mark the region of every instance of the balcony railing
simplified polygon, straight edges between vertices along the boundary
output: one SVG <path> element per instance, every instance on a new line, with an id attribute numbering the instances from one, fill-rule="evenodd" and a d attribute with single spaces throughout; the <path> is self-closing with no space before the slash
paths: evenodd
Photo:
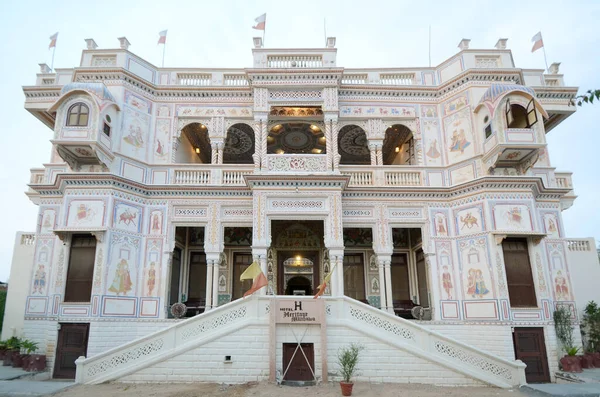
<path id="1" fill-rule="evenodd" d="M 568 239 L 567 242 L 568 249 L 571 251 L 592 251 L 593 244 L 591 244 L 589 240 L 585 239 Z"/>
<path id="2" fill-rule="evenodd" d="M 405 74 L 380 74 L 380 80 L 381 84 L 386 85 L 411 85 L 415 83 L 415 74 L 411 73 L 407 73 Z"/>
<path id="3" fill-rule="evenodd" d="M 381 167 L 363 166 L 355 166 L 341 165 L 340 168 L 341 173 L 350 177 L 348 187 L 367 187 L 374 186 L 378 187 L 393 186 L 424 186 L 423 169 L 412 166 L 385 166 Z"/>
<path id="4" fill-rule="evenodd" d="M 572 178 L 572 173 L 562 172 L 556 172 L 555 174 L 557 187 L 562 188 L 568 188 L 573 189 Z"/>
<path id="5" fill-rule="evenodd" d="M 177 85 L 196 86 L 209 86 L 211 83 L 211 74 L 185 73 L 187 74 L 177 74 Z"/>
<path id="6" fill-rule="evenodd" d="M 304 56 L 300 55 L 277 55 L 273 56 L 267 56 L 267 66 L 270 68 L 314 68 L 323 67 L 323 60 L 321 56 L 317 55 Z"/>
<path id="7" fill-rule="evenodd" d="M 245 186 L 244 175 L 253 174 L 254 168 L 240 165 L 204 164 L 198 165 L 176 164 L 174 168 L 172 183 L 178 185 L 195 185 L 206 186 L 210 185 L 225 186 Z"/>

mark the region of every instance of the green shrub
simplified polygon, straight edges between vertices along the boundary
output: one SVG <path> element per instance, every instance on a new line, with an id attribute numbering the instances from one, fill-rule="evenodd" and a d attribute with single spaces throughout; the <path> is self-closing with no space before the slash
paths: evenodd
<path id="1" fill-rule="evenodd" d="M 359 359 L 359 355 L 360 351 L 364 349 L 364 346 L 353 343 L 348 347 L 340 348 L 338 352 L 338 363 L 340 367 L 340 371 L 344 382 L 350 382 L 352 377 L 356 374 L 356 366 Z"/>

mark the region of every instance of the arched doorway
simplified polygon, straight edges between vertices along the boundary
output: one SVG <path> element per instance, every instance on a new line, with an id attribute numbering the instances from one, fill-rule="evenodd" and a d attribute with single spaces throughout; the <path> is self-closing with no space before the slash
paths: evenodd
<path id="1" fill-rule="evenodd" d="M 285 295 L 313 295 L 313 288 L 311 280 L 304 276 L 295 276 L 288 279 L 285 291 Z"/>
<path id="2" fill-rule="evenodd" d="M 367 137 L 365 132 L 361 127 L 354 125 L 346 125 L 340 131 L 338 137 L 338 149 L 341 156 L 340 164 L 357 165 L 370 165 L 371 163 Z"/>
<path id="3" fill-rule="evenodd" d="M 389 127 L 386 131 L 382 147 L 383 161 L 383 165 L 416 165 L 415 146 L 413 135 L 409 128 L 400 124 L 396 124 Z"/>
<path id="4" fill-rule="evenodd" d="M 255 137 L 253 129 L 249 125 L 240 123 L 233 125 L 228 129 L 223 150 L 223 164 L 252 164 L 253 160 L 252 156 L 255 151 Z"/>
<path id="5" fill-rule="evenodd" d="M 175 156 L 175 162 L 182 164 L 190 163 L 211 164 L 211 150 L 210 139 L 208 133 L 208 129 L 204 124 L 198 123 L 191 123 L 182 129 L 180 140 Z"/>

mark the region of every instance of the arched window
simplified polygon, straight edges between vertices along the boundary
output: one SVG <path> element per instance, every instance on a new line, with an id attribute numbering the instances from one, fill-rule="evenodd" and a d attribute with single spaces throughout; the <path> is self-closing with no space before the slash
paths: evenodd
<path id="1" fill-rule="evenodd" d="M 516 104 L 511 104 L 509 99 L 506 104 L 506 114 L 507 128 L 531 128 L 537 121 L 537 116 L 533 99 L 528 102 L 527 109 L 520 105 Z"/>
<path id="2" fill-rule="evenodd" d="M 69 108 L 67 115 L 67 126 L 87 126 L 89 118 L 89 110 L 88 106 L 83 103 L 76 103 Z"/>

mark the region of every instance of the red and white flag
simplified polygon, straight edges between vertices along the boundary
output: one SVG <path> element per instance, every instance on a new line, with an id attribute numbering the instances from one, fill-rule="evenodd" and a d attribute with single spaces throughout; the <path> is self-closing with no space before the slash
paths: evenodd
<path id="1" fill-rule="evenodd" d="M 255 19 L 256 25 L 251 28 L 255 29 L 260 30 L 265 30 L 266 20 L 266 13 L 265 13 Z"/>
<path id="2" fill-rule="evenodd" d="M 534 44 L 532 48 L 531 52 L 534 52 L 544 46 L 542 38 L 541 32 L 538 32 L 537 34 L 533 36 L 532 41 Z"/>
<path id="3" fill-rule="evenodd" d="M 166 30 L 159 32 L 159 39 L 157 44 L 166 44 L 167 30 Z"/>
<path id="4" fill-rule="evenodd" d="M 55 47 L 57 42 L 58 32 L 57 32 L 51 36 L 50 37 L 51 43 L 50 41 L 49 48 L 49 49 Z"/>

